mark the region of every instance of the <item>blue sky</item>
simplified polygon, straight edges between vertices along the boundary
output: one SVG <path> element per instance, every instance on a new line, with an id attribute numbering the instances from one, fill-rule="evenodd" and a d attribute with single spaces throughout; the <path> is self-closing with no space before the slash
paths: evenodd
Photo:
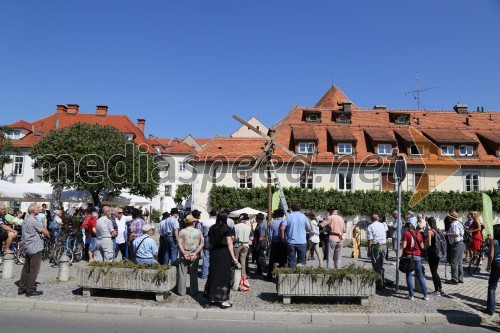
<path id="1" fill-rule="evenodd" d="M 198 137 L 227 136 L 239 126 L 231 117 L 233 113 L 247 119 L 255 115 L 267 125 L 275 124 L 293 105 L 312 106 L 332 84 L 340 87 L 356 105 L 368 108 L 381 103 L 397 109 L 416 109 L 415 100 L 404 92 L 415 89 L 416 72 L 420 74 L 420 89 L 436 87 L 421 94 L 422 109 L 450 109 L 458 102 L 468 104 L 470 109 L 481 106 L 488 110 L 500 110 L 500 0 L 468 1 L 461 0 L 321 1 L 217 1 L 103 0 L 69 1 L 28 1 L 0 0 L 0 124 L 6 124 L 21 119 L 31 121 L 55 112 L 57 104 L 80 104 L 80 112 L 93 113 L 96 105 L 108 105 L 111 114 L 127 114 L 131 119 L 146 118 L 146 133 L 161 137 L 185 137 L 188 133 Z"/>

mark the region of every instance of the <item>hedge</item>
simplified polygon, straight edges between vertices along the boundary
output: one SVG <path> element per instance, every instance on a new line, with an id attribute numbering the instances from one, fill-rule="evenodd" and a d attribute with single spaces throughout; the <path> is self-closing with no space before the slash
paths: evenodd
<path id="1" fill-rule="evenodd" d="M 285 196 L 289 205 L 293 202 L 300 202 L 303 210 L 325 210 L 330 205 L 335 203 L 343 215 L 368 215 L 374 212 L 382 214 L 391 214 L 397 207 L 397 191 L 389 191 L 364 190 L 356 191 L 340 191 L 333 189 L 326 190 L 321 188 L 311 190 L 294 187 L 284 188 Z M 447 211 L 453 208 L 461 212 L 473 210 L 482 210 L 482 192 L 434 191 L 413 207 L 408 207 L 413 192 L 402 191 L 402 209 L 404 213 L 410 210 L 423 212 L 434 211 Z M 244 189 L 222 186 L 213 186 L 210 192 L 209 197 L 210 206 L 217 210 L 225 208 L 236 209 L 247 207 L 267 211 L 267 187 L 258 187 L 250 189 Z M 494 212 L 500 212 L 500 190 L 483 191 L 490 196 L 493 202 L 493 208 Z"/>

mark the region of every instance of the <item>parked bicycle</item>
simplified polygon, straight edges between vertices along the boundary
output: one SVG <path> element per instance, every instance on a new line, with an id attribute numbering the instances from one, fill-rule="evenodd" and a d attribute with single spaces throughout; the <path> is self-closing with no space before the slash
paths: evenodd
<path id="1" fill-rule="evenodd" d="M 481 249 L 480 250 L 476 250 L 474 251 L 469 263 L 468 270 L 469 275 L 479 274 L 480 270 L 480 266 L 485 255 L 485 254 L 489 253 L 490 249 L 490 245 L 489 241 L 482 241 Z"/>
<path id="2" fill-rule="evenodd" d="M 21 241 L 21 236 L 17 236 L 12 242 L 10 246 L 10 250 L 11 250 L 15 257 L 15 263 L 18 264 L 24 264 L 26 255 L 23 247 Z M 4 254 L 0 248 L 1 254 L 1 262 L 3 262 L 3 258 Z"/>
<path id="3" fill-rule="evenodd" d="M 79 262 L 83 257 L 84 250 L 83 239 L 82 235 L 80 230 L 71 229 L 63 235 L 61 239 L 58 243 L 54 252 L 54 262 L 57 266 L 62 256 L 67 255 L 70 259 L 70 265 L 74 261 Z"/>

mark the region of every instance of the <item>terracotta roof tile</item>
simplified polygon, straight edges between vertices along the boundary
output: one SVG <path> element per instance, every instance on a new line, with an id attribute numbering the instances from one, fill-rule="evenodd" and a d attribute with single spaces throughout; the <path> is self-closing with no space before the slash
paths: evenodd
<path id="1" fill-rule="evenodd" d="M 481 131 L 476 133 L 478 134 L 478 135 L 489 140 L 494 143 L 500 145 L 500 131 Z"/>
<path id="2" fill-rule="evenodd" d="M 333 127 L 328 127 L 327 130 L 333 140 L 337 142 L 341 141 L 350 142 L 354 142 L 358 141 L 358 140 L 354 134 L 353 135 L 352 129 L 346 126 L 337 126 Z"/>
<path id="3" fill-rule="evenodd" d="M 386 128 L 365 128 L 364 130 L 367 135 L 376 143 L 383 142 L 392 143 L 396 143 L 396 138 L 395 140 L 394 132 Z"/>
<path id="4" fill-rule="evenodd" d="M 292 126 L 292 130 L 293 136 L 295 140 L 308 140 L 317 141 L 318 139 L 314 131 L 311 127 L 305 126 Z"/>
<path id="5" fill-rule="evenodd" d="M 465 143 L 473 144 L 477 144 L 477 140 L 475 140 L 470 136 L 465 134 L 459 130 L 432 129 L 422 129 L 423 133 L 432 140 L 439 144 L 444 144 L 448 143 L 453 144 L 467 144 Z"/>
<path id="6" fill-rule="evenodd" d="M 11 127 L 17 129 L 24 129 L 31 132 L 32 128 L 31 124 L 23 120 L 20 120 L 16 122 L 9 125 L 9 127 Z"/>

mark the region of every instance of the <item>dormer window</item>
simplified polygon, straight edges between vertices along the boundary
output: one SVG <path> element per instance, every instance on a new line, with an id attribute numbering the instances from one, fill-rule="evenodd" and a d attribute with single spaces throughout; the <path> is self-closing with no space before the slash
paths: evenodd
<path id="1" fill-rule="evenodd" d="M 410 155 L 422 155 L 421 151 L 417 145 L 410 145 Z"/>
<path id="2" fill-rule="evenodd" d="M 352 143 L 338 143 L 338 149 L 337 151 L 338 155 L 352 155 L 353 147 L 352 148 Z"/>
<path id="3" fill-rule="evenodd" d="M 6 135 L 6 138 L 13 140 L 17 140 L 21 138 L 21 131 L 19 130 L 11 130 L 13 131 L 9 131 Z"/>
<path id="4" fill-rule="evenodd" d="M 396 124 L 406 124 L 407 121 L 407 117 L 404 115 L 399 115 L 397 118 L 396 122 L 398 123 Z"/>
<path id="5" fill-rule="evenodd" d="M 298 153 L 301 154 L 313 154 L 315 151 L 315 144 L 310 142 L 300 142 L 298 145 Z"/>
<path id="6" fill-rule="evenodd" d="M 302 121 L 304 121 L 307 123 L 321 123 L 321 111 L 311 109 L 309 110 L 304 110 L 303 113 L 302 117 Z"/>
<path id="7" fill-rule="evenodd" d="M 377 147 L 377 154 L 380 155 L 388 155 L 392 154 L 392 145 L 390 144 L 378 144 Z"/>
<path id="8" fill-rule="evenodd" d="M 442 155 L 449 156 L 454 156 L 455 154 L 455 147 L 452 145 L 443 145 L 439 148 L 441 148 L 441 151 Z"/>
<path id="9" fill-rule="evenodd" d="M 348 118 L 346 114 L 340 114 L 338 117 L 338 123 L 348 123 Z"/>
<path id="10" fill-rule="evenodd" d="M 459 148 L 459 155 L 462 156 L 473 156 L 473 146 L 467 145 L 461 145 Z"/>

